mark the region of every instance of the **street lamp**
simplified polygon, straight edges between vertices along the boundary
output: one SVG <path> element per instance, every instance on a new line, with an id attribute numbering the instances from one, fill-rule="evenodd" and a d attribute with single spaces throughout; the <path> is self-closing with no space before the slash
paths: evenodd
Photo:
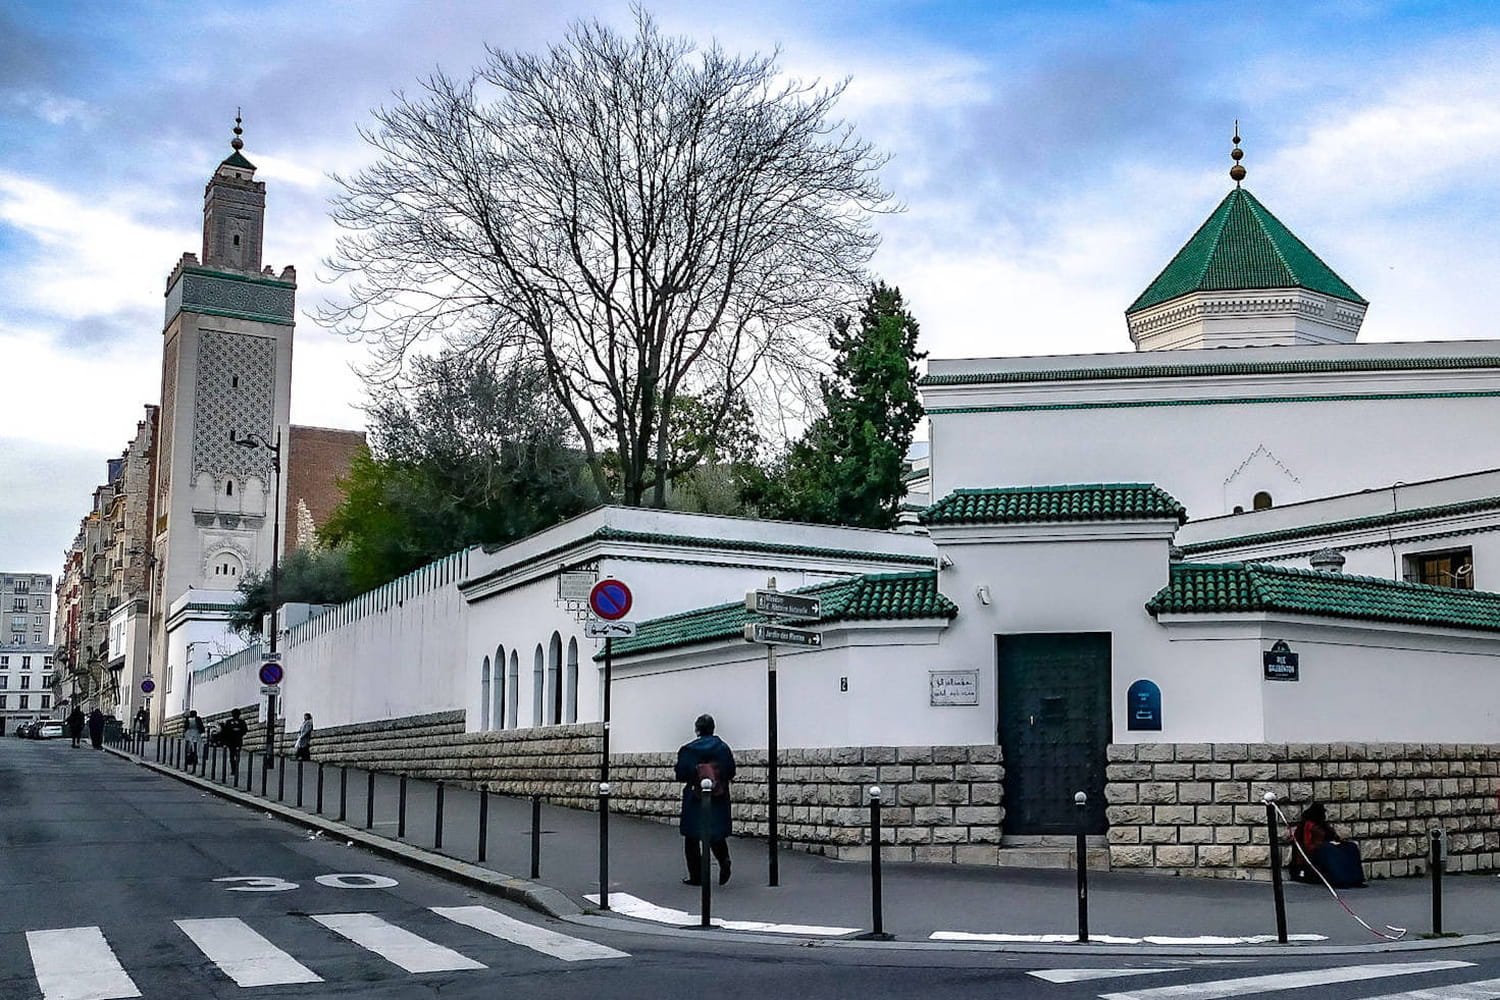
<path id="1" fill-rule="evenodd" d="M 271 555 L 270 582 L 270 623 L 269 652 L 274 660 L 278 651 L 279 561 L 279 501 L 281 489 L 281 432 L 278 426 L 274 443 L 267 441 L 264 436 L 254 432 L 234 440 L 237 445 L 248 448 L 265 448 L 270 454 L 275 480 L 272 502 L 273 516 L 273 546 Z M 276 695 L 270 692 L 267 696 L 267 721 L 265 741 L 264 767 L 269 770 L 273 767 L 274 753 L 274 721 L 276 717 Z"/>

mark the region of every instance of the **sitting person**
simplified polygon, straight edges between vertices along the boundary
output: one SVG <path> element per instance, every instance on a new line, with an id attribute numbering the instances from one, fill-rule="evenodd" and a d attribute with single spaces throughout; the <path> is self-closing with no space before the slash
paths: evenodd
<path id="1" fill-rule="evenodd" d="M 1335 888 L 1360 887 L 1365 885 L 1359 848 L 1355 841 L 1342 839 L 1327 820 L 1325 806 L 1314 801 L 1305 808 L 1291 832 L 1293 845 L 1289 874 L 1295 881 L 1320 882 L 1319 875 Z"/>

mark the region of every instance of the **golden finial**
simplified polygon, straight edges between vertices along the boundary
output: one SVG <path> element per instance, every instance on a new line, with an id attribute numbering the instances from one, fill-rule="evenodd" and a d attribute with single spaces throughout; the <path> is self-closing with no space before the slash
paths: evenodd
<path id="1" fill-rule="evenodd" d="M 1233 139 L 1234 146 L 1230 153 L 1231 158 L 1235 161 L 1229 173 L 1238 188 L 1248 172 L 1240 162 L 1244 155 L 1244 151 L 1238 147 L 1241 141 L 1239 133 L 1238 120 L 1235 120 Z"/>
<path id="2" fill-rule="evenodd" d="M 234 137 L 231 141 L 230 146 L 237 151 L 242 150 L 244 143 L 240 137 L 243 133 L 241 115 L 242 109 L 238 107 L 235 120 L 235 126 L 233 129 Z"/>

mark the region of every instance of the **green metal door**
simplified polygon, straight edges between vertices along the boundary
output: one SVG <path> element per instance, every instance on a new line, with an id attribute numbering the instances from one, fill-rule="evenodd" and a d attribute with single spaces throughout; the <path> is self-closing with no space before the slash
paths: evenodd
<path id="1" fill-rule="evenodd" d="M 1075 792 L 1084 791 L 1089 796 L 1085 812 L 1086 833 L 1103 834 L 1107 825 L 1104 797 L 1107 747 L 1112 733 L 1110 710 L 1110 633 L 1058 633 L 997 636 L 998 690 L 998 741 L 1002 748 L 1004 770 L 1004 833 L 1019 835 L 1070 834 L 1078 831 L 1078 810 L 1074 803 Z"/>

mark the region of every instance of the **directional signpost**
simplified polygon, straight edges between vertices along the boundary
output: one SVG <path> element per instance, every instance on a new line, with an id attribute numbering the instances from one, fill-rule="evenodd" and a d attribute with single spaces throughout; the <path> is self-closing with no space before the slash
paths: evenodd
<path id="1" fill-rule="evenodd" d="M 589 605 L 596 618 L 586 623 L 586 635 L 604 637 L 604 671 L 602 757 L 601 764 L 601 783 L 608 782 L 612 675 L 612 641 L 614 637 L 627 637 L 635 633 L 635 623 L 621 621 L 633 606 L 633 596 L 629 587 L 622 581 L 607 577 L 593 586 L 589 594 Z"/>
<path id="2" fill-rule="evenodd" d="M 821 646 L 821 634 L 816 632 L 777 624 L 776 619 L 815 620 L 821 617 L 820 601 L 815 598 L 776 591 L 775 579 L 771 577 L 766 588 L 745 594 L 745 607 L 748 612 L 766 616 L 771 621 L 746 623 L 743 634 L 746 641 L 764 644 L 767 648 L 767 666 L 768 750 L 767 754 L 769 885 L 774 887 L 779 885 L 778 840 L 778 784 L 777 680 L 776 645 Z"/>

